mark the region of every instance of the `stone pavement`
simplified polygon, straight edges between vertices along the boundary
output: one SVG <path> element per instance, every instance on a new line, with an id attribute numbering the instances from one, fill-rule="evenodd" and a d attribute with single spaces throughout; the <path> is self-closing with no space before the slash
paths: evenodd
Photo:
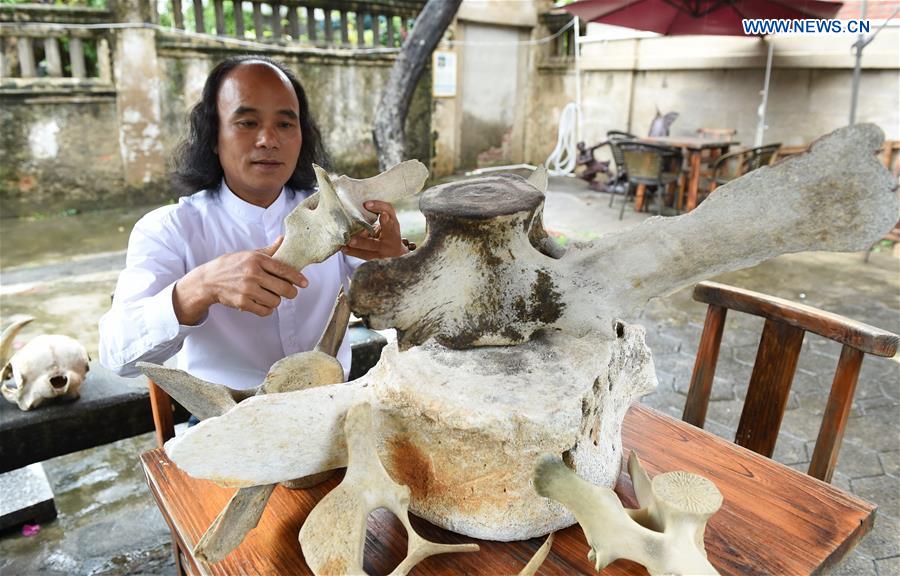
<path id="1" fill-rule="evenodd" d="M 12 533 L 0 535 L 0 574 L 173 574 L 168 531 L 146 488 L 136 455 L 154 446 L 153 435 L 146 435 L 51 460 L 43 464 L 55 491 L 60 516 L 31 538 Z M 900 575 L 900 365 L 897 360 L 866 357 L 833 483 L 879 505 L 875 529 L 836 570 L 835 574 Z M 900 333 L 900 261 L 885 253 L 875 253 L 867 265 L 860 254 L 807 253 L 780 257 L 753 268 L 720 276 L 719 281 L 799 301 Z M 680 418 L 706 308 L 690 299 L 690 288 L 656 300 L 626 320 L 644 325 L 659 377 L 659 388 L 642 402 Z M 824 338 L 807 335 L 774 458 L 804 472 L 809 461 L 840 347 Z M 762 320 L 735 313 L 728 316 L 707 423 L 708 430 L 729 439 L 733 438 L 762 326 Z M 648 217 L 626 208 L 624 220 L 618 220 L 619 198 L 611 209 L 608 196 L 589 191 L 582 180 L 552 177 L 545 209 L 546 228 L 574 239 L 590 239 L 637 224 Z M 76 302 L 96 301 L 106 307 L 115 276 L 99 275 L 88 255 L 67 283 Z M 19 277 L 36 296 L 27 306 L 18 297 L 15 311 L 45 314 L 39 288 L 42 274 L 54 278 L 53 264 L 43 271 L 4 273 L 4 291 L 16 292 L 9 284 Z M 423 230 L 421 216 L 413 211 L 400 214 L 404 231 Z M 106 268 L 109 254 L 96 259 Z"/>

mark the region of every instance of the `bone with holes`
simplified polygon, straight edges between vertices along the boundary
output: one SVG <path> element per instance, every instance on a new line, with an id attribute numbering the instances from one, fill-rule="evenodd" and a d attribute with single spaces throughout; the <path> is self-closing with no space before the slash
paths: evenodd
<path id="1" fill-rule="evenodd" d="M 53 400 L 74 400 L 80 397 L 80 390 L 88 372 L 90 359 L 83 345 L 73 338 L 65 335 L 40 335 L 32 339 L 14 354 L 11 354 L 15 337 L 34 318 L 25 318 L 10 325 L 0 336 L 0 390 L 6 400 L 17 405 L 20 410 L 27 411 Z"/>
<path id="2" fill-rule="evenodd" d="M 687 575 L 718 574 L 707 559 L 703 539 L 707 521 L 722 505 L 723 497 L 714 484 L 701 476 L 685 472 L 669 472 L 658 475 L 651 480 L 633 452 L 628 459 L 628 467 L 640 509 L 625 509 L 612 489 L 593 485 L 580 478 L 557 457 L 545 455 L 535 467 L 534 486 L 540 494 L 563 504 L 573 511 L 591 548 L 589 556 L 598 571 L 619 558 L 625 558 L 643 564 L 651 575 Z"/>
<path id="3" fill-rule="evenodd" d="M 544 453 L 560 454 L 580 477 L 599 486 L 615 484 L 621 460 L 621 422 L 630 403 L 656 386 L 653 364 L 641 328 L 613 321 L 649 299 L 718 273 L 748 266 L 780 253 L 811 249 L 856 249 L 880 237 L 898 219 L 896 184 L 874 157 L 882 138 L 874 126 L 859 125 L 839 130 L 815 143 L 808 154 L 751 173 L 720 188 L 694 212 L 675 218 L 651 219 L 634 229 L 561 251 L 550 243 L 540 223 L 546 176 L 539 171 L 528 180 L 515 177 L 486 177 L 430 189 L 420 203 L 428 221 L 428 238 L 416 252 L 398 259 L 367 262 L 356 271 L 351 291 L 351 307 L 379 327 L 398 327 L 400 346 L 387 346 L 378 365 L 358 381 L 248 399 L 218 418 L 211 419 L 166 444 L 168 455 L 189 474 L 237 487 L 270 484 L 344 465 L 347 457 L 342 423 L 348 409 L 362 402 L 371 403 L 378 436 L 376 447 L 390 475 L 411 490 L 410 511 L 442 527 L 479 538 L 506 540 L 534 537 L 570 524 L 575 518 L 563 505 L 538 497 L 531 488 L 532 463 Z M 285 448 L 272 454 L 273 443 Z"/>
<path id="4" fill-rule="evenodd" d="M 319 190 L 299 204 L 285 219 L 285 239 L 273 256 L 301 270 L 309 264 L 323 261 L 338 251 L 353 235 L 364 230 L 373 231 L 377 215 L 364 209 L 364 201 L 377 200 L 393 203 L 416 194 L 421 190 L 429 173 L 423 164 L 414 159 L 398 164 L 385 172 L 371 178 L 359 180 L 343 176 L 332 180 L 325 170 L 314 164 Z"/>

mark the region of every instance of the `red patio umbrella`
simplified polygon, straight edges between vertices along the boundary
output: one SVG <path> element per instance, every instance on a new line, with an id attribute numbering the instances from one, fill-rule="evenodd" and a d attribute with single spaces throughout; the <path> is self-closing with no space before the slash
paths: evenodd
<path id="1" fill-rule="evenodd" d="M 743 19 L 771 18 L 782 19 L 834 18 L 843 3 L 820 0 L 581 0 L 562 7 L 567 11 L 587 22 L 596 22 L 654 32 L 665 35 L 744 35 Z"/>
<path id="2" fill-rule="evenodd" d="M 653 32 L 666 35 L 745 35 L 742 19 L 780 19 L 833 18 L 841 8 L 842 3 L 822 0 L 581 0 L 562 7 L 568 12 L 587 22 L 595 22 Z M 757 132 L 756 145 L 761 145 L 763 132 L 765 128 L 765 116 L 772 60 L 772 45 L 769 44 L 763 99 L 760 108 L 760 126 Z"/>

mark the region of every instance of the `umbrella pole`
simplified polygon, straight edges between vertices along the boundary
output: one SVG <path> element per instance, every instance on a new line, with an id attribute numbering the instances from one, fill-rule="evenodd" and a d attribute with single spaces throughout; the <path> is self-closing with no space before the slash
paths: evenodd
<path id="1" fill-rule="evenodd" d="M 582 141 L 582 114 L 581 85 L 580 62 L 580 20 L 578 16 L 574 16 L 574 51 L 576 103 L 576 142 Z"/>
<path id="2" fill-rule="evenodd" d="M 849 124 L 851 125 L 855 124 L 855 120 L 861 71 L 861 61 L 863 48 L 866 45 L 864 33 L 860 33 L 857 40 L 853 46 L 855 53 L 855 62 L 852 80 L 851 103 L 850 109 Z M 866 19 L 867 4 L 866 0 L 863 0 L 861 10 L 861 20 Z"/>
<path id="3" fill-rule="evenodd" d="M 764 87 L 761 93 L 762 99 L 758 111 L 759 120 L 755 140 L 755 147 L 763 146 L 764 134 L 767 127 L 766 122 L 767 105 L 772 67 L 774 47 L 774 43 L 768 39 L 768 50 L 765 76 Z"/>

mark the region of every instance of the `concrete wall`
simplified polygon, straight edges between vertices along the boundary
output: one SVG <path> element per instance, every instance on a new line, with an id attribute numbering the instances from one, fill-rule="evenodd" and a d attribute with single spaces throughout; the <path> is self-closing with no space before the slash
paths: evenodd
<path id="1" fill-rule="evenodd" d="M 192 37 L 144 29 L 126 29 L 103 35 L 106 48 L 99 78 L 10 78 L 8 70 L 0 80 L 0 218 L 166 201 L 176 196 L 167 179 L 171 153 L 186 134 L 188 109 L 198 100 L 207 72 L 222 58 L 247 51 L 221 40 Z M 260 52 L 284 61 L 303 82 L 335 171 L 362 178 L 377 173 L 377 159 L 371 131 L 374 115 L 396 53 L 355 53 L 349 49 L 274 47 Z M 429 162 L 431 155 L 431 70 L 426 70 L 413 98 L 406 126 L 409 157 Z M 12 27 L 2 39 L 4 55 L 16 54 Z"/>
<path id="2" fill-rule="evenodd" d="M 330 154 L 334 171 L 364 178 L 377 173 L 376 152 L 371 132 L 375 112 L 394 60 L 393 56 L 358 58 L 346 52 L 342 54 L 301 53 L 295 52 L 273 53 L 268 54 L 279 59 L 295 72 L 306 90 L 315 119 L 322 133 L 326 150 Z M 166 96 L 162 104 L 164 127 L 161 138 L 170 153 L 187 132 L 187 112 L 197 102 L 207 73 L 217 62 L 235 52 L 212 46 L 190 47 L 183 43 L 166 42 L 159 47 L 160 75 Z M 426 72 L 415 92 L 406 124 L 409 157 L 428 162 L 431 154 L 430 131 L 431 121 L 430 74 Z"/>
<path id="3" fill-rule="evenodd" d="M 49 95 L 0 95 L 0 208 L 0 218 L 54 213 L 73 208 L 116 203 L 127 197 L 117 134 L 116 95 L 53 96 Z"/>

